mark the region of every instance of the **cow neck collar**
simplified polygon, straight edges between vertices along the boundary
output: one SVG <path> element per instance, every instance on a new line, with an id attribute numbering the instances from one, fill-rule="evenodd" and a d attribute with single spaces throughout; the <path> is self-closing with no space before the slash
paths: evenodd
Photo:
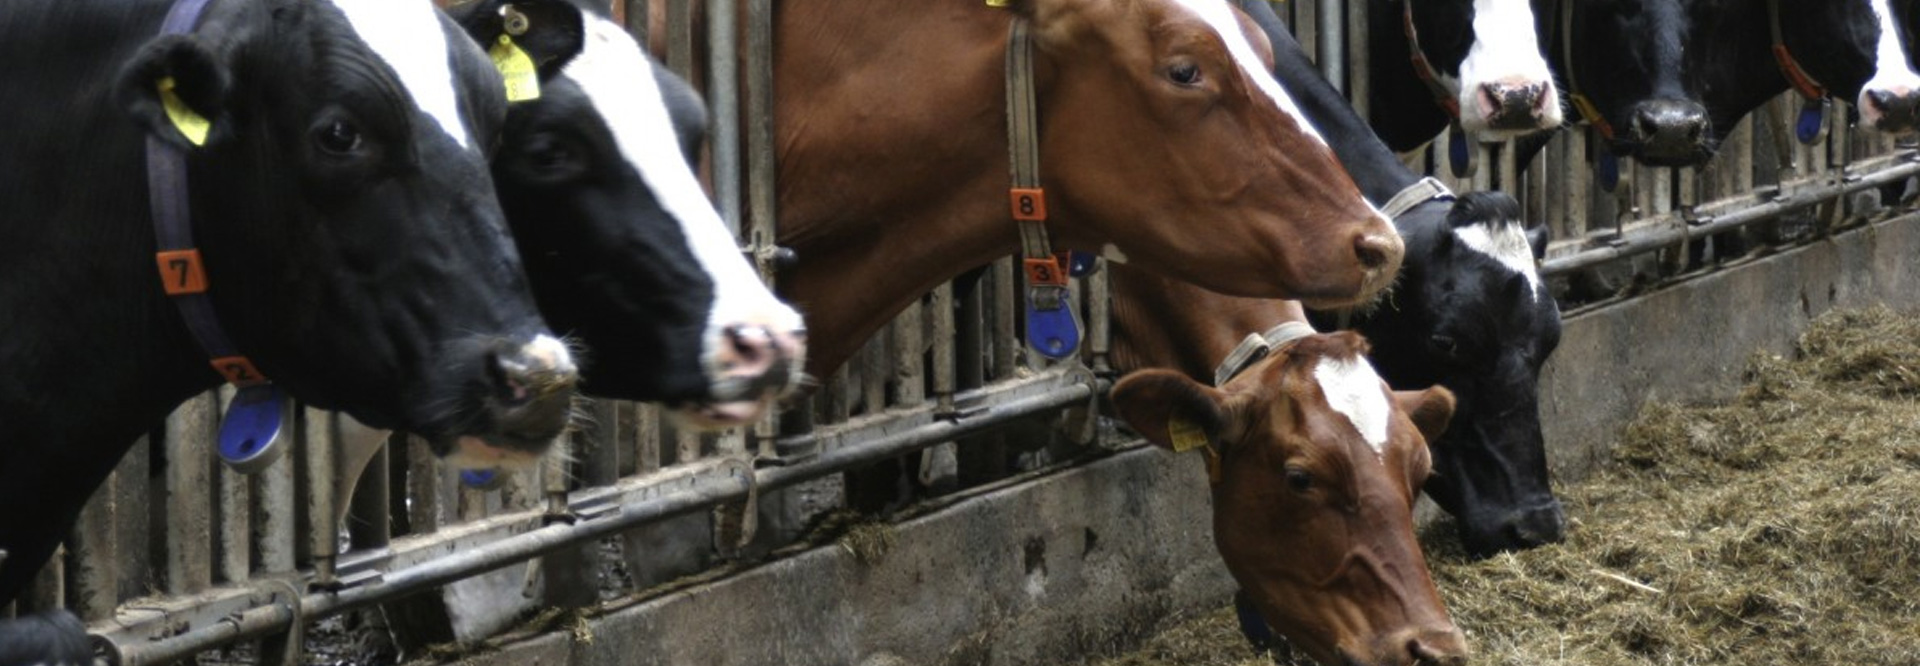
<path id="1" fill-rule="evenodd" d="M 1240 342 L 1216 368 L 1214 378 L 1214 387 L 1223 387 L 1236 376 L 1270 354 L 1274 350 L 1316 333 L 1309 323 L 1289 320 L 1261 333 L 1251 333 Z"/>
<path id="2" fill-rule="evenodd" d="M 1779 0 L 1768 0 L 1769 21 L 1772 44 L 1771 50 L 1782 73 L 1796 92 L 1808 101 L 1821 100 L 1827 96 L 1827 89 L 1803 69 L 1784 43 Z"/>
<path id="3" fill-rule="evenodd" d="M 1568 97 L 1577 112 L 1607 140 L 1612 141 L 1615 135 L 1614 129 L 1594 103 L 1581 92 L 1577 82 L 1573 52 L 1573 8 L 1574 0 L 1563 0 L 1553 6 L 1559 15 L 1554 22 L 1562 48 L 1563 59 Z"/>
<path id="4" fill-rule="evenodd" d="M 1409 46 L 1411 63 L 1417 77 L 1430 91 L 1436 103 L 1457 123 L 1460 118 L 1460 107 L 1458 98 L 1447 90 L 1440 82 L 1436 71 L 1422 49 L 1414 19 L 1413 0 L 1403 0 L 1403 30 Z"/>
<path id="5" fill-rule="evenodd" d="M 148 190 L 157 245 L 156 263 L 164 290 L 172 298 L 192 336 L 208 357 L 214 369 L 228 382 L 240 387 L 265 386 L 268 381 L 245 355 L 240 353 L 220 324 L 207 291 L 208 283 L 201 255 L 193 241 L 186 149 L 150 134 L 145 138 Z M 192 31 L 211 0 L 176 0 L 159 29 L 161 35 L 187 34 Z"/>
<path id="6" fill-rule="evenodd" d="M 1005 87 L 1011 183 L 1009 194 L 1010 215 L 1018 225 L 1021 242 L 1022 263 L 1027 284 L 1025 310 L 1028 347 L 1044 357 L 1058 361 L 1073 357 L 1078 351 L 1080 328 L 1069 294 L 1069 264 L 1053 252 L 1045 224 L 1048 218 L 1046 195 L 1040 181 L 1037 107 L 1031 29 L 1027 19 L 1015 15 L 1010 22 L 1006 59 Z"/>

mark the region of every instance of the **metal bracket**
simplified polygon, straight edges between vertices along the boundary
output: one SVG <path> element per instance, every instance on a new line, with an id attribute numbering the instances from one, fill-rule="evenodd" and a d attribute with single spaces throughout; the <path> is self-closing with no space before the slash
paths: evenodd
<path id="1" fill-rule="evenodd" d="M 731 459 L 726 462 L 727 470 L 730 476 L 744 481 L 748 490 L 746 498 L 742 501 L 716 506 L 713 510 L 713 544 L 716 551 L 724 558 L 731 559 L 752 542 L 757 532 L 757 515 L 758 481 L 750 459 Z"/>

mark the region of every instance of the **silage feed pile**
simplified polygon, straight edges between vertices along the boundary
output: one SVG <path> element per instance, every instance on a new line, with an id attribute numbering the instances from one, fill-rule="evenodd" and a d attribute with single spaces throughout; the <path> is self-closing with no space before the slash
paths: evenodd
<path id="1" fill-rule="evenodd" d="M 1475 562 L 1464 559 L 1445 520 L 1422 533 L 1440 591 L 1475 650 L 1472 663 L 1507 666 L 1683 664 L 1822 665 L 1920 665 L 1920 315 L 1881 308 L 1824 315 L 1801 338 L 1792 359 L 1766 355 L 1753 359 L 1743 391 L 1728 404 L 1713 406 L 1648 405 L 1590 479 L 1560 490 L 1572 525 L 1566 543 Z M 1253 658 L 1225 609 L 1167 631 L 1134 654 L 1098 663 L 1108 666 L 1208 665 L 1243 666 L 1272 663 Z"/>

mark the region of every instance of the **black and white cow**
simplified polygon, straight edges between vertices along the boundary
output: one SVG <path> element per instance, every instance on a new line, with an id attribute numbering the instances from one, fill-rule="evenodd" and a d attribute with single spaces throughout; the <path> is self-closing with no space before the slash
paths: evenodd
<path id="1" fill-rule="evenodd" d="M 1536 17 L 1528 0 L 1368 0 L 1369 75 L 1369 111 L 1373 128 L 1387 145 L 1397 151 L 1412 151 L 1434 138 L 1448 124 L 1456 120 L 1465 131 L 1485 141 L 1503 141 L 1524 134 L 1557 128 L 1564 118 L 1560 98 L 1536 32 Z"/>
<path id="2" fill-rule="evenodd" d="M 607 13 L 606 3 L 583 0 L 484 0 L 452 8 L 453 15 L 480 44 L 492 44 L 501 33 L 502 8 L 534 14 L 532 21 L 558 21 L 577 27 L 585 42 L 578 56 L 556 64 L 538 99 L 512 103 L 493 170 L 500 198 L 524 258 L 542 313 L 555 329 L 587 343 L 594 353 L 584 369 L 582 390 L 594 396 L 674 403 L 683 423 L 707 427 L 738 425 L 755 419 L 776 399 L 797 387 L 805 361 L 802 319 L 759 280 L 690 168 L 705 130 L 705 108 L 683 80 L 651 60 Z"/>
<path id="3" fill-rule="evenodd" d="M 155 212 L 173 195 L 183 196 L 200 260 L 214 322 L 256 369 L 304 403 L 345 412 L 366 423 L 424 434 L 438 454 L 471 461 L 532 460 L 564 428 L 576 374 L 569 350 L 545 331 L 508 234 L 485 159 L 504 119 L 505 99 L 499 76 L 485 55 L 425 0 L 210 0 L 186 33 L 159 36 L 169 0 L 14 0 L 0 16 L 0 122 L 6 149 L 0 151 L 0 340 L 0 508 L 0 605 L 14 599 L 64 536 L 84 502 L 135 439 L 184 399 L 221 383 L 178 306 L 164 291 L 159 270 L 192 264 L 156 260 Z M 148 189 L 148 142 L 184 152 L 189 190 Z"/>
<path id="4" fill-rule="evenodd" d="M 1913 73 L 1907 41 L 1890 0 L 1778 0 L 1781 42 L 1793 65 L 1776 56 L 1770 0 L 1621 0 L 1609 2 L 1534 1 L 1553 29 L 1549 54 L 1571 101 L 1608 141 L 1610 152 L 1656 166 L 1700 166 L 1711 158 L 1728 132 L 1750 111 L 1791 88 L 1810 96 L 1833 96 L 1856 106 L 1865 128 L 1901 132 L 1912 128 L 1920 78 Z"/>
<path id="5" fill-rule="evenodd" d="M 1526 228 L 1514 198 L 1501 192 L 1487 192 L 1423 200 L 1394 219 L 1409 249 L 1398 280 L 1388 297 L 1368 311 L 1353 314 L 1350 323 L 1374 343 L 1371 359 L 1381 376 L 1397 390 L 1442 385 L 1454 391 L 1458 404 L 1450 425 L 1431 447 L 1435 474 L 1424 487 L 1430 497 L 1458 519 L 1466 548 L 1476 555 L 1529 548 L 1563 538 L 1564 513 L 1551 492 L 1537 406 L 1539 372 L 1560 339 L 1560 313 L 1533 266 L 1545 244 L 1545 226 Z M 1398 160 L 1323 78 L 1264 3 L 1250 3 L 1249 13 L 1272 40 L 1276 75 L 1331 146 L 1368 200 L 1384 206 L 1421 179 Z M 1334 313 L 1313 313 L 1316 326 L 1323 329 L 1342 323 Z"/>

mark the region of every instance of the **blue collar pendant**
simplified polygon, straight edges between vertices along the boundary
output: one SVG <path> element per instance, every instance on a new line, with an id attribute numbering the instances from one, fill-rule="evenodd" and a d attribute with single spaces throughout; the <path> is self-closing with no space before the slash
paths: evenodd
<path id="1" fill-rule="evenodd" d="M 285 423 L 289 404 L 285 393 L 269 382 L 241 387 L 229 403 L 218 433 L 217 450 L 222 461 L 237 473 L 252 474 L 262 471 L 282 457 L 287 447 Z"/>
<path id="2" fill-rule="evenodd" d="M 1821 140 L 1824 136 L 1827 101 L 1823 98 L 1806 100 L 1798 116 L 1795 126 L 1796 139 L 1804 145 L 1811 145 Z"/>
<path id="3" fill-rule="evenodd" d="M 466 469 L 459 472 L 460 481 L 465 486 L 472 489 L 484 491 L 494 490 L 504 486 L 508 477 L 497 469 Z"/>
<path id="4" fill-rule="evenodd" d="M 1091 253 L 1075 250 L 1067 253 L 1068 273 L 1071 277 L 1082 278 L 1090 275 L 1098 270 L 1097 256 Z"/>
<path id="5" fill-rule="evenodd" d="M 1075 309 L 1071 302 L 1068 276 L 1057 257 L 1051 254 L 1036 258 L 1028 258 L 1023 261 L 1028 284 L 1025 306 L 1026 337 L 1028 346 L 1042 356 L 1056 361 L 1074 357 L 1080 341 L 1080 330 Z"/>
<path id="6" fill-rule="evenodd" d="M 1610 193 L 1614 192 L 1618 185 L 1620 177 L 1620 170 L 1618 157 L 1609 150 L 1603 148 L 1597 158 L 1596 178 L 1603 191 Z"/>
<path id="7" fill-rule="evenodd" d="M 1448 134 L 1448 159 L 1451 172 L 1455 178 L 1471 178 L 1477 171 L 1474 156 L 1475 147 L 1459 124 L 1455 122 L 1450 126 Z"/>

